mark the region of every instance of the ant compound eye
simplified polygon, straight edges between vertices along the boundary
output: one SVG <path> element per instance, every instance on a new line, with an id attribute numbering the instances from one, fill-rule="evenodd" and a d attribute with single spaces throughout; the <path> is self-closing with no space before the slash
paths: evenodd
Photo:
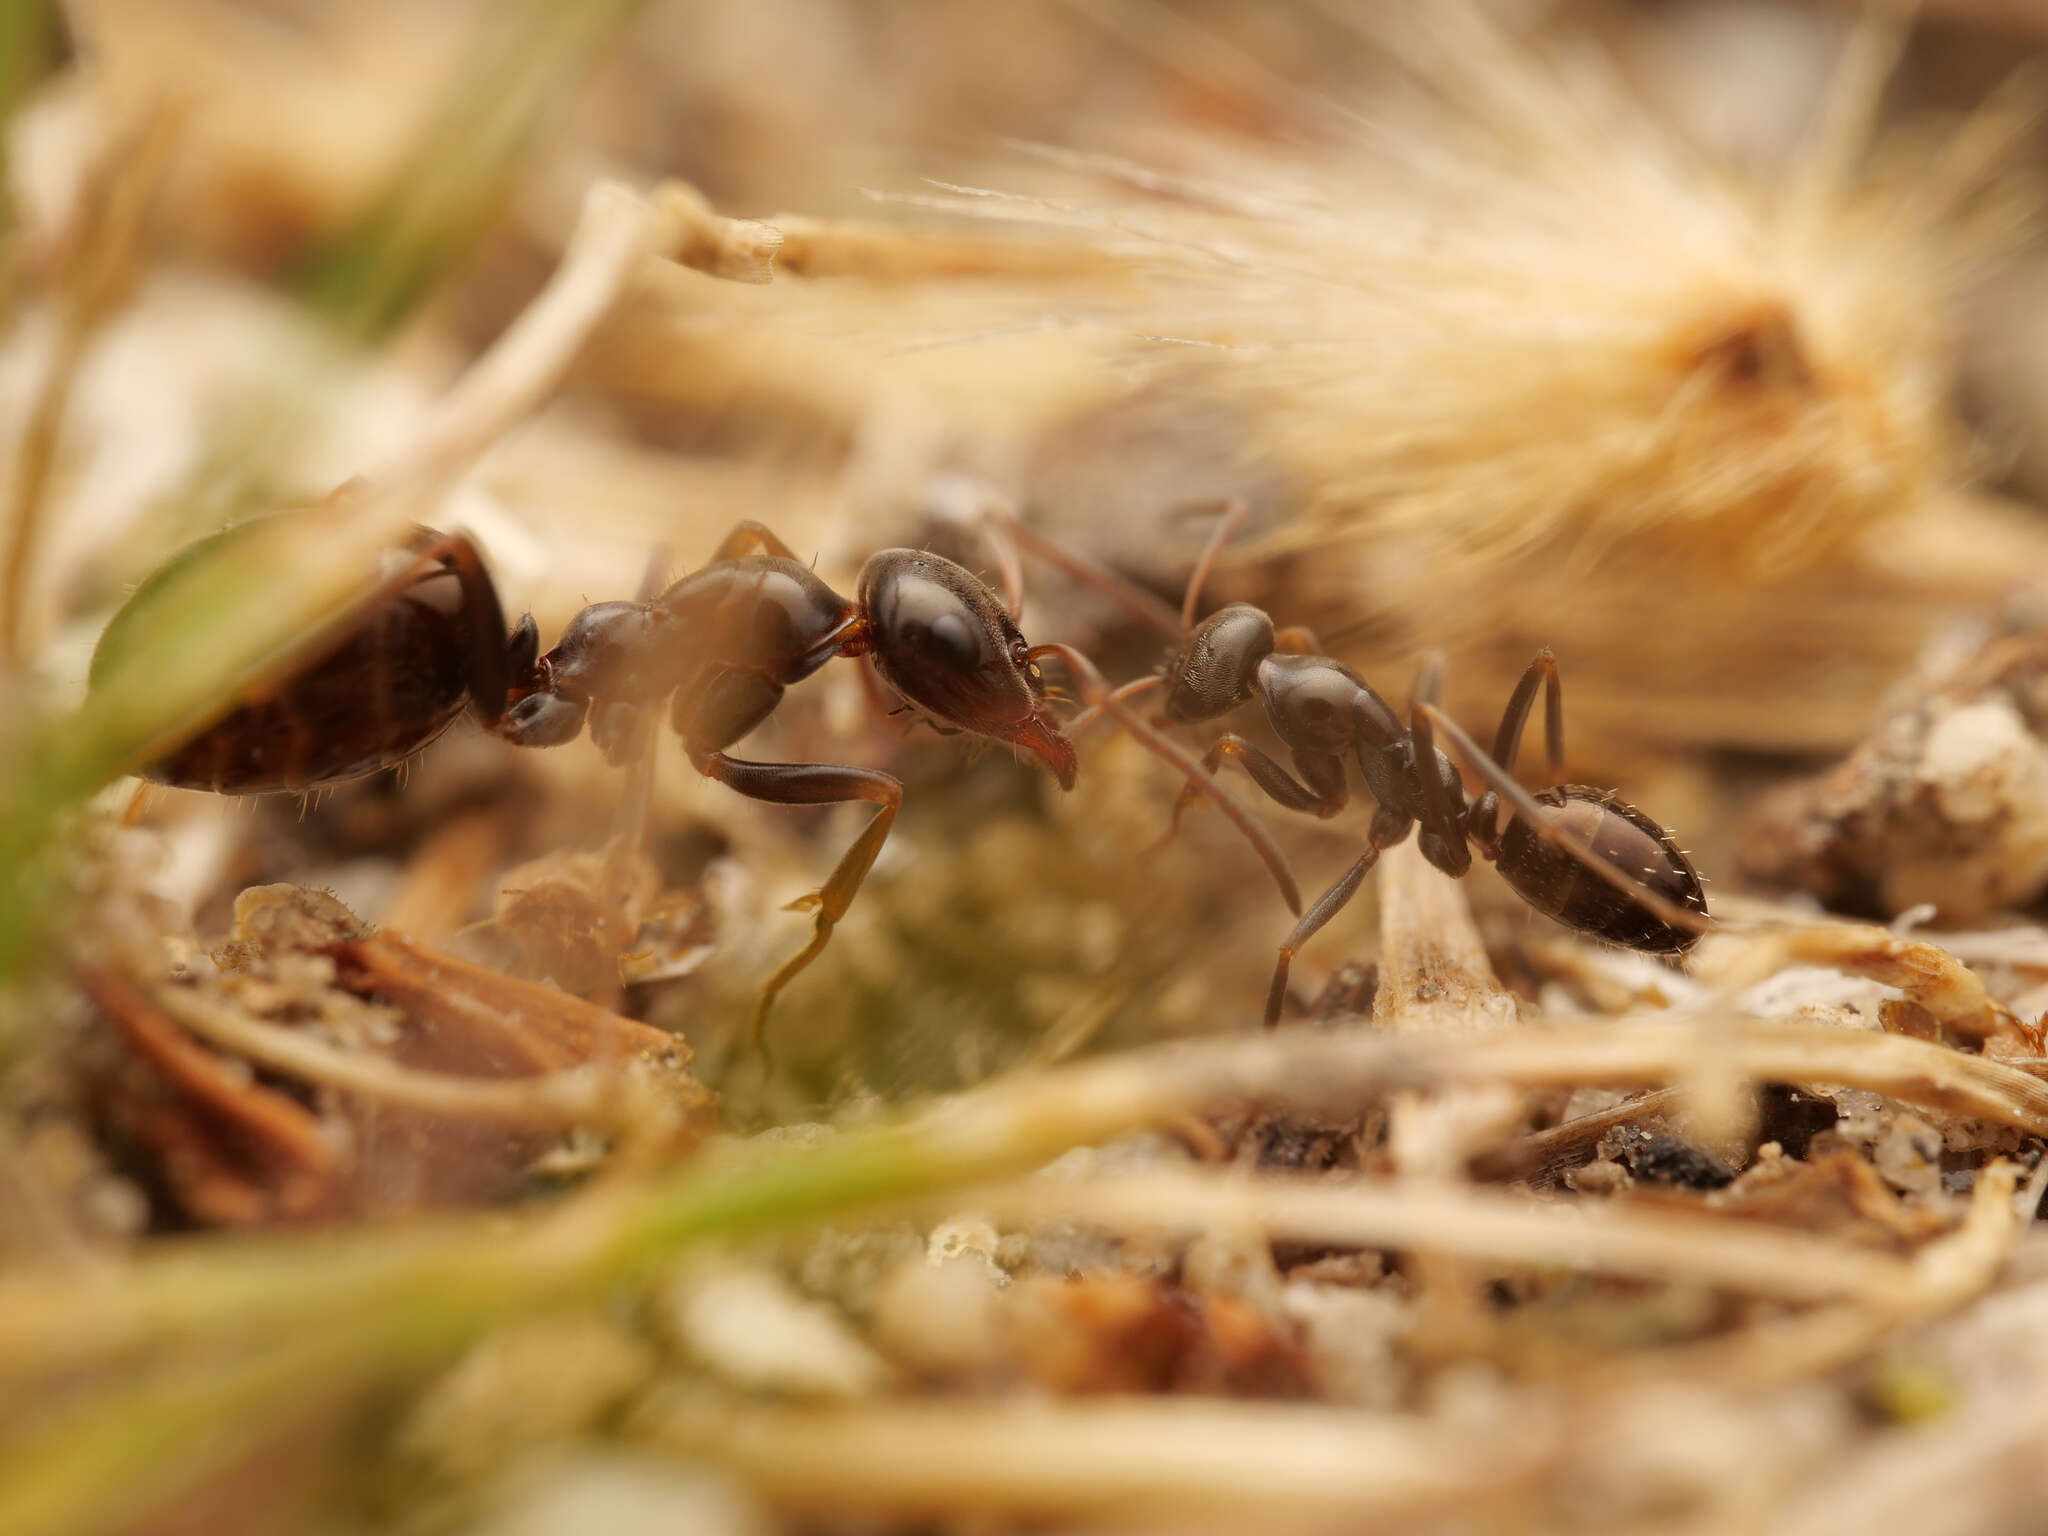
<path id="1" fill-rule="evenodd" d="M 956 612 L 943 612 L 933 616 L 925 630 L 924 641 L 926 649 L 946 665 L 963 671 L 979 669 L 986 657 L 981 637 L 965 616 Z"/>

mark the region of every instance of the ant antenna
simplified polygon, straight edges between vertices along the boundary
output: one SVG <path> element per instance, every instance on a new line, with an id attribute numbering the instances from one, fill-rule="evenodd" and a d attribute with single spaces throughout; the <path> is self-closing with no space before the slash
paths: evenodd
<path id="1" fill-rule="evenodd" d="M 1192 573 L 1184 593 L 1180 617 L 1182 635 L 1194 627 L 1195 617 L 1203 590 L 1223 550 L 1242 526 L 1249 514 L 1249 505 L 1240 498 L 1230 498 L 1219 502 L 1192 503 L 1177 509 L 1176 515 L 1191 515 L 1212 509 L 1220 512 L 1219 520 Z"/>
<path id="2" fill-rule="evenodd" d="M 1096 666 L 1077 650 L 1065 644 L 1051 643 L 1030 648 L 1031 659 L 1054 655 L 1064 662 L 1090 707 L 1107 714 L 1150 751 L 1179 770 L 1202 796 L 1210 800 L 1245 836 L 1273 876 L 1290 910 L 1298 917 L 1302 910 L 1299 889 L 1283 854 L 1257 818 L 1189 754 L 1126 708 L 1121 697 L 1131 687 L 1110 691 Z"/>

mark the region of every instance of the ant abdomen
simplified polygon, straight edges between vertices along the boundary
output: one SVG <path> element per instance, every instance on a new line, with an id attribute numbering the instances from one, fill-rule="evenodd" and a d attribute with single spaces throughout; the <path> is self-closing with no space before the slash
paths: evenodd
<path id="1" fill-rule="evenodd" d="M 1600 940 L 1651 953 L 1678 955 L 1691 949 L 1700 933 L 1665 921 L 1532 828 L 1517 814 L 1501 833 L 1497 861 L 1499 872 L 1529 905 L 1569 927 Z M 1702 882 L 1692 863 L 1660 825 L 1607 790 L 1581 786 L 1561 786 L 1533 796 L 1552 826 L 1590 853 L 1669 902 L 1706 917 L 1707 907 Z"/>
<path id="2" fill-rule="evenodd" d="M 407 564 L 374 586 L 333 624 L 327 638 L 278 672 L 248 686 L 234 708 L 161 758 L 136 768 L 140 776 L 174 787 L 246 795 L 311 791 L 395 767 L 422 750 L 471 708 L 484 723 L 495 726 L 504 714 L 509 684 L 530 674 L 539 642 L 530 617 L 508 636 L 498 596 L 478 551 L 467 537 L 417 529 L 409 539 Z M 94 654 L 91 677 L 94 686 L 147 650 L 158 604 L 166 590 L 235 551 L 242 541 L 278 525 L 266 517 L 226 530 L 189 547 L 141 585 L 109 623 Z"/>

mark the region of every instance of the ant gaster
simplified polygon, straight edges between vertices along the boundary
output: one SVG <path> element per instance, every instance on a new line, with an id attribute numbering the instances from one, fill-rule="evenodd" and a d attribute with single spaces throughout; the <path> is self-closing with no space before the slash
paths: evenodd
<path id="1" fill-rule="evenodd" d="M 538 633 L 530 614 L 508 636 L 498 595 L 478 550 L 469 537 L 420 528 L 406 544 L 407 564 L 351 603 L 345 614 L 313 636 L 308 649 L 224 716 L 160 759 L 137 770 L 143 777 L 169 786 L 233 794 L 302 793 L 369 775 L 404 762 L 432 743 L 470 706 L 487 728 L 500 722 L 514 684 L 530 682 L 538 650 Z M 94 652 L 90 678 L 97 685 L 116 662 L 146 643 L 147 617 L 162 591 L 270 519 L 239 525 L 192 545 L 143 582 L 110 621 Z"/>

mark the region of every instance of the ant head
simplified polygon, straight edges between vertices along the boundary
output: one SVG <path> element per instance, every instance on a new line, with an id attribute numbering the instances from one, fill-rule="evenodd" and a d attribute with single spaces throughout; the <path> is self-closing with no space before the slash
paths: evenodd
<path id="1" fill-rule="evenodd" d="M 902 696 L 937 722 L 1012 743 L 1042 759 L 1066 789 L 1074 784 L 1077 759 L 1072 745 L 1060 732 L 1046 702 L 1043 682 L 1026 642 L 992 590 L 966 569 L 929 552 L 893 548 L 872 556 L 861 573 L 858 597 L 867 617 L 872 658 L 883 678 Z"/>
<path id="2" fill-rule="evenodd" d="M 674 684 L 660 640 L 661 614 L 642 603 L 608 602 L 586 606 L 569 622 L 555 647 L 537 660 L 529 659 L 534 640 L 529 617 L 508 642 L 515 693 L 520 693 L 505 714 L 497 733 L 523 746 L 552 746 L 572 741 L 581 730 L 593 704 L 635 705 L 658 697 Z"/>
<path id="3" fill-rule="evenodd" d="M 1251 695 L 1260 662 L 1274 651 L 1274 627 L 1268 614 L 1248 604 L 1231 604 L 1211 615 L 1189 635 L 1186 647 L 1168 663 L 1169 692 L 1163 710 L 1171 721 L 1186 723 L 1213 720 L 1246 702 Z"/>
<path id="4" fill-rule="evenodd" d="M 617 601 L 587 605 L 568 623 L 555 647 L 538 663 L 551 692 L 564 698 L 583 701 L 638 701 L 657 696 L 673 685 L 672 669 L 662 664 L 668 659 L 660 642 L 663 617 L 647 604 Z"/>

